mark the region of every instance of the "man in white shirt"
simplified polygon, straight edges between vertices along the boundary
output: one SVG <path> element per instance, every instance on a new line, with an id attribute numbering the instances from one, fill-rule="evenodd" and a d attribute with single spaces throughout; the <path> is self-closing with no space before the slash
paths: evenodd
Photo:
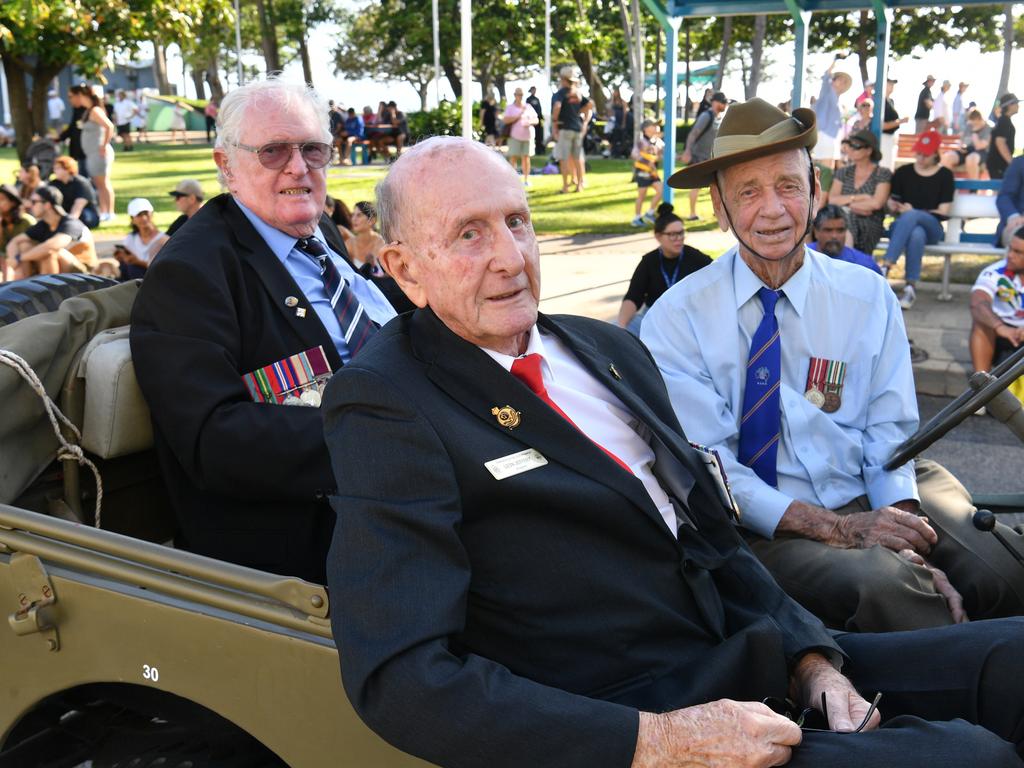
<path id="1" fill-rule="evenodd" d="M 940 88 L 940 92 L 935 99 L 933 107 L 933 119 L 931 125 L 942 134 L 948 134 L 954 131 L 951 122 L 950 102 L 948 93 L 951 87 L 951 82 L 948 80 L 944 80 Z"/>
<path id="2" fill-rule="evenodd" d="M 59 131 L 63 128 L 64 120 L 65 104 L 55 89 L 48 92 L 47 110 L 48 122 L 51 129 Z"/>
<path id="3" fill-rule="evenodd" d="M 727 111 L 711 161 L 679 171 L 669 182 L 682 188 L 708 185 L 721 229 L 734 232 L 738 246 L 668 291 L 646 316 L 640 334 L 658 363 L 679 418 L 692 439 L 720 451 L 753 548 L 786 591 L 835 629 L 886 631 L 952 623 L 973 618 L 1020 614 L 1024 609 L 1024 572 L 993 537 L 974 530 L 969 518 L 974 510 L 965 489 L 939 465 L 924 461 L 887 471 L 882 468 L 894 449 L 917 428 L 917 408 L 907 340 L 897 299 L 882 278 L 871 271 L 821 256 L 803 245 L 820 190 L 807 154 L 816 135 L 813 111 L 799 108 L 790 116 L 757 98 Z M 1006 536 L 1018 541 L 1022 537 L 1005 528 Z"/>
<path id="4" fill-rule="evenodd" d="M 133 151 L 132 128 L 133 119 L 138 113 L 138 107 L 134 101 L 126 96 L 125 91 L 118 89 L 113 107 L 114 113 L 114 120 L 118 136 L 122 139 L 125 151 Z"/>
<path id="5" fill-rule="evenodd" d="M 970 336 L 970 348 L 973 366 L 976 371 L 989 371 L 998 357 L 1012 352 L 1024 342 L 1024 226 L 1012 233 L 1005 258 L 986 267 L 979 275 L 972 289 L 970 304 L 973 323 Z"/>

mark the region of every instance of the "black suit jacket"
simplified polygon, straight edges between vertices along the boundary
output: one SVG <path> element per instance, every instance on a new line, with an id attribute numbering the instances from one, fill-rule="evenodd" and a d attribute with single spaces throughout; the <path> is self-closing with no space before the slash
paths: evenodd
<path id="1" fill-rule="evenodd" d="M 338 516 L 328 567 L 333 625 L 346 690 L 361 718 L 393 745 L 436 763 L 459 766 L 629 766 L 635 747 L 639 709 L 660 711 L 726 697 L 749 700 L 786 695 L 789 664 L 810 648 L 837 648 L 819 622 L 785 595 L 745 546 L 719 502 L 710 477 L 680 429 L 656 366 L 638 340 L 611 325 L 580 318 L 539 318 L 541 327 L 559 336 L 587 369 L 651 429 L 658 477 L 686 508 L 695 525 L 674 538 L 641 484 L 483 352 L 451 332 L 427 309 L 392 321 L 328 386 L 324 408 L 326 436 L 340 493 L 333 500 Z M 547 465 L 498 481 L 483 463 L 530 448 L 545 456 Z M 518 427 L 501 427 L 491 410 L 509 405 L 522 414 Z M 353 431 L 379 435 L 364 451 L 344 438 Z"/>
<path id="2" fill-rule="evenodd" d="M 254 567 L 322 582 L 333 520 L 326 496 L 335 485 L 324 445 L 320 409 L 253 403 L 243 383 L 242 375 L 321 344 L 333 370 L 341 368 L 340 356 L 327 332 L 296 283 L 229 195 L 212 198 L 169 240 L 148 271 L 132 312 L 131 349 L 139 383 L 152 411 L 158 455 L 179 524 L 178 544 L 189 550 Z M 320 227 L 334 251 L 348 257 L 336 228 L 324 217 Z M 286 297 L 298 298 L 297 306 L 287 306 Z M 305 306 L 304 318 L 296 313 Z"/>

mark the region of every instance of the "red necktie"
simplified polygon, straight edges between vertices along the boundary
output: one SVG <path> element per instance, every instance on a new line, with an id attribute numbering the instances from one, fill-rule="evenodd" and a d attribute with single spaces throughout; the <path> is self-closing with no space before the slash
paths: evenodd
<path id="1" fill-rule="evenodd" d="M 530 388 L 538 398 L 543 401 L 570 424 L 586 436 L 572 420 L 550 397 L 543 382 L 541 367 L 542 355 L 534 353 L 515 359 L 511 368 L 511 373 Z M 628 473 L 633 474 L 629 466 L 617 456 L 596 442 L 592 442 Z"/>

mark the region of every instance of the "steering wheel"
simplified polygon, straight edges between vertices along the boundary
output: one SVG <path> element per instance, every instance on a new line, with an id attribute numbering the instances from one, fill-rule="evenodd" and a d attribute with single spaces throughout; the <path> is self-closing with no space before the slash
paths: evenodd
<path id="1" fill-rule="evenodd" d="M 883 469 L 890 471 L 902 465 L 922 452 L 981 407 L 986 405 L 1018 378 L 1024 374 L 1024 346 L 1021 346 L 988 374 L 983 375 L 988 380 L 977 391 L 971 386 L 937 414 L 927 423 L 895 449 Z M 972 378 L 979 376 L 977 372 Z"/>

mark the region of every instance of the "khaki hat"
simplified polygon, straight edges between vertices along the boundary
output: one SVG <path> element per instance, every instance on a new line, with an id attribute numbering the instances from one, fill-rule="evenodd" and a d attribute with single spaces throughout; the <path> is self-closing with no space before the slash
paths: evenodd
<path id="1" fill-rule="evenodd" d="M 844 91 L 849 90 L 853 83 L 852 76 L 848 73 L 844 71 L 841 71 L 833 73 L 832 78 L 833 82 L 838 82 L 840 85 L 840 89 Z"/>
<path id="2" fill-rule="evenodd" d="M 799 148 L 812 149 L 817 142 L 816 118 L 813 109 L 797 108 L 791 116 L 760 98 L 753 98 L 746 102 L 734 104 L 726 112 L 713 145 L 711 159 L 691 165 L 678 171 L 669 178 L 668 183 L 672 188 L 685 189 L 701 188 L 709 185 L 717 171 L 764 156 Z"/>
<path id="3" fill-rule="evenodd" d="M 203 193 L 202 188 L 198 181 L 193 179 L 183 179 L 177 185 L 174 190 L 169 193 L 173 197 L 179 197 L 192 195 L 199 199 L 203 199 Z"/>
<path id="4" fill-rule="evenodd" d="M 559 77 L 571 83 L 579 83 L 580 79 L 575 68 L 569 64 L 560 68 L 559 73 Z"/>

